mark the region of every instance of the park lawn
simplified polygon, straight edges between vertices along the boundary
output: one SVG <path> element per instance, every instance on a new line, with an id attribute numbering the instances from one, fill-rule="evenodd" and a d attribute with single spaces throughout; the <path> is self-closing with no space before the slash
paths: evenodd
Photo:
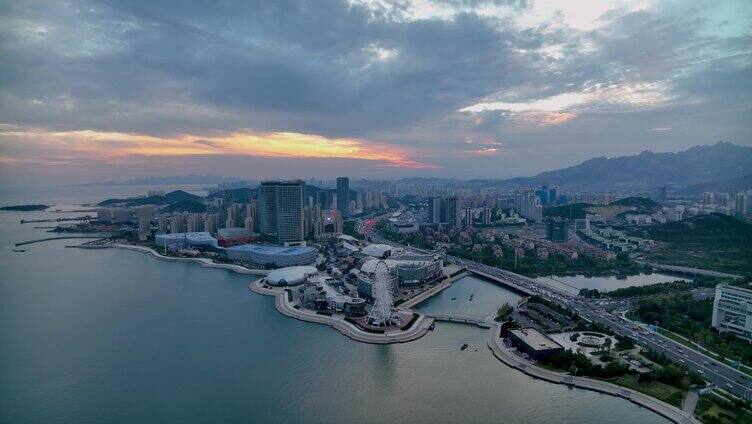
<path id="1" fill-rule="evenodd" d="M 704 396 L 699 399 L 695 412 L 701 422 L 706 423 L 752 424 L 752 414 L 738 409 L 731 410 L 718 404 L 718 403 Z"/>
<path id="2" fill-rule="evenodd" d="M 637 375 L 627 374 L 612 380 L 613 383 L 635 390 L 653 397 L 680 408 L 686 393 L 683 390 L 657 381 L 653 381 L 648 383 L 639 383 Z"/>

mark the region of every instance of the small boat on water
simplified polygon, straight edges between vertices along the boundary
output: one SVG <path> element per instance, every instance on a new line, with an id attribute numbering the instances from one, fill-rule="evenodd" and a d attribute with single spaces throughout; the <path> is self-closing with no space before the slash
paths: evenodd
<path id="1" fill-rule="evenodd" d="M 454 297 L 450 299 L 453 301 L 457 299 L 458 298 Z"/>
<path id="2" fill-rule="evenodd" d="M 464 344 L 461 346 L 461 350 L 464 350 L 468 348 L 468 344 L 464 343 L 466 344 Z"/>
<path id="3" fill-rule="evenodd" d="M 22 253 L 27 251 L 24 249 L 13 249 L 13 252 Z"/>

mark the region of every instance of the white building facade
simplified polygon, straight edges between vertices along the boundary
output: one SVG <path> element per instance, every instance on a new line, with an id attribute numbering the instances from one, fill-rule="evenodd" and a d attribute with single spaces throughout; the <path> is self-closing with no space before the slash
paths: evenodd
<path id="1" fill-rule="evenodd" d="M 752 290 L 720 283 L 716 288 L 712 319 L 712 326 L 721 332 L 731 332 L 746 340 L 752 340 Z"/>

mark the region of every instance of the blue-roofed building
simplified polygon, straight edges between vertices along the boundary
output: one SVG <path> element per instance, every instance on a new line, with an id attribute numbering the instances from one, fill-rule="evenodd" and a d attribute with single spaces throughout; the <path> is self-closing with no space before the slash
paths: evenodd
<path id="1" fill-rule="evenodd" d="M 272 245 L 254 244 L 237 245 L 226 249 L 228 259 L 235 261 L 246 262 L 259 266 L 268 266 L 277 268 L 284 267 L 314 264 L 319 253 L 315 247 L 307 246 L 299 246 L 287 247 Z"/>

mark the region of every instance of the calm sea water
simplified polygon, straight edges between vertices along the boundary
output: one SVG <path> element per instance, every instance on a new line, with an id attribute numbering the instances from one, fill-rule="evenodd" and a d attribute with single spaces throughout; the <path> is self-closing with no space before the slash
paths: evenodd
<path id="1" fill-rule="evenodd" d="M 34 238 L 45 232 L 17 222 L 21 219 L 50 215 L 45 213 L 18 214 L 0 212 L 0 423 L 101 423 L 306 422 L 350 422 L 477 423 L 500 422 L 549 423 L 658 423 L 666 420 L 625 400 L 535 380 L 503 365 L 485 348 L 486 330 L 457 324 L 442 324 L 417 342 L 379 347 L 353 342 L 328 327 L 293 320 L 276 313 L 272 299 L 249 292 L 248 277 L 188 264 L 164 262 L 139 253 L 111 249 L 92 251 L 64 248 L 73 241 L 58 241 L 26 246 L 26 253 L 12 253 L 12 242 Z M 456 285 L 425 307 L 454 307 L 450 297 L 466 298 L 474 292 L 474 313 L 482 314 L 517 296 L 486 282 L 469 280 Z M 60 205 L 98 200 L 61 198 Z M 459 348 L 464 342 L 471 346 L 463 352 Z"/>
<path id="2" fill-rule="evenodd" d="M 511 291 L 504 289 L 489 281 L 473 276 L 467 276 L 457 281 L 453 285 L 419 305 L 417 309 L 426 313 L 454 315 L 483 318 L 495 313 L 505 302 L 513 306 L 520 300 L 520 296 Z"/>

